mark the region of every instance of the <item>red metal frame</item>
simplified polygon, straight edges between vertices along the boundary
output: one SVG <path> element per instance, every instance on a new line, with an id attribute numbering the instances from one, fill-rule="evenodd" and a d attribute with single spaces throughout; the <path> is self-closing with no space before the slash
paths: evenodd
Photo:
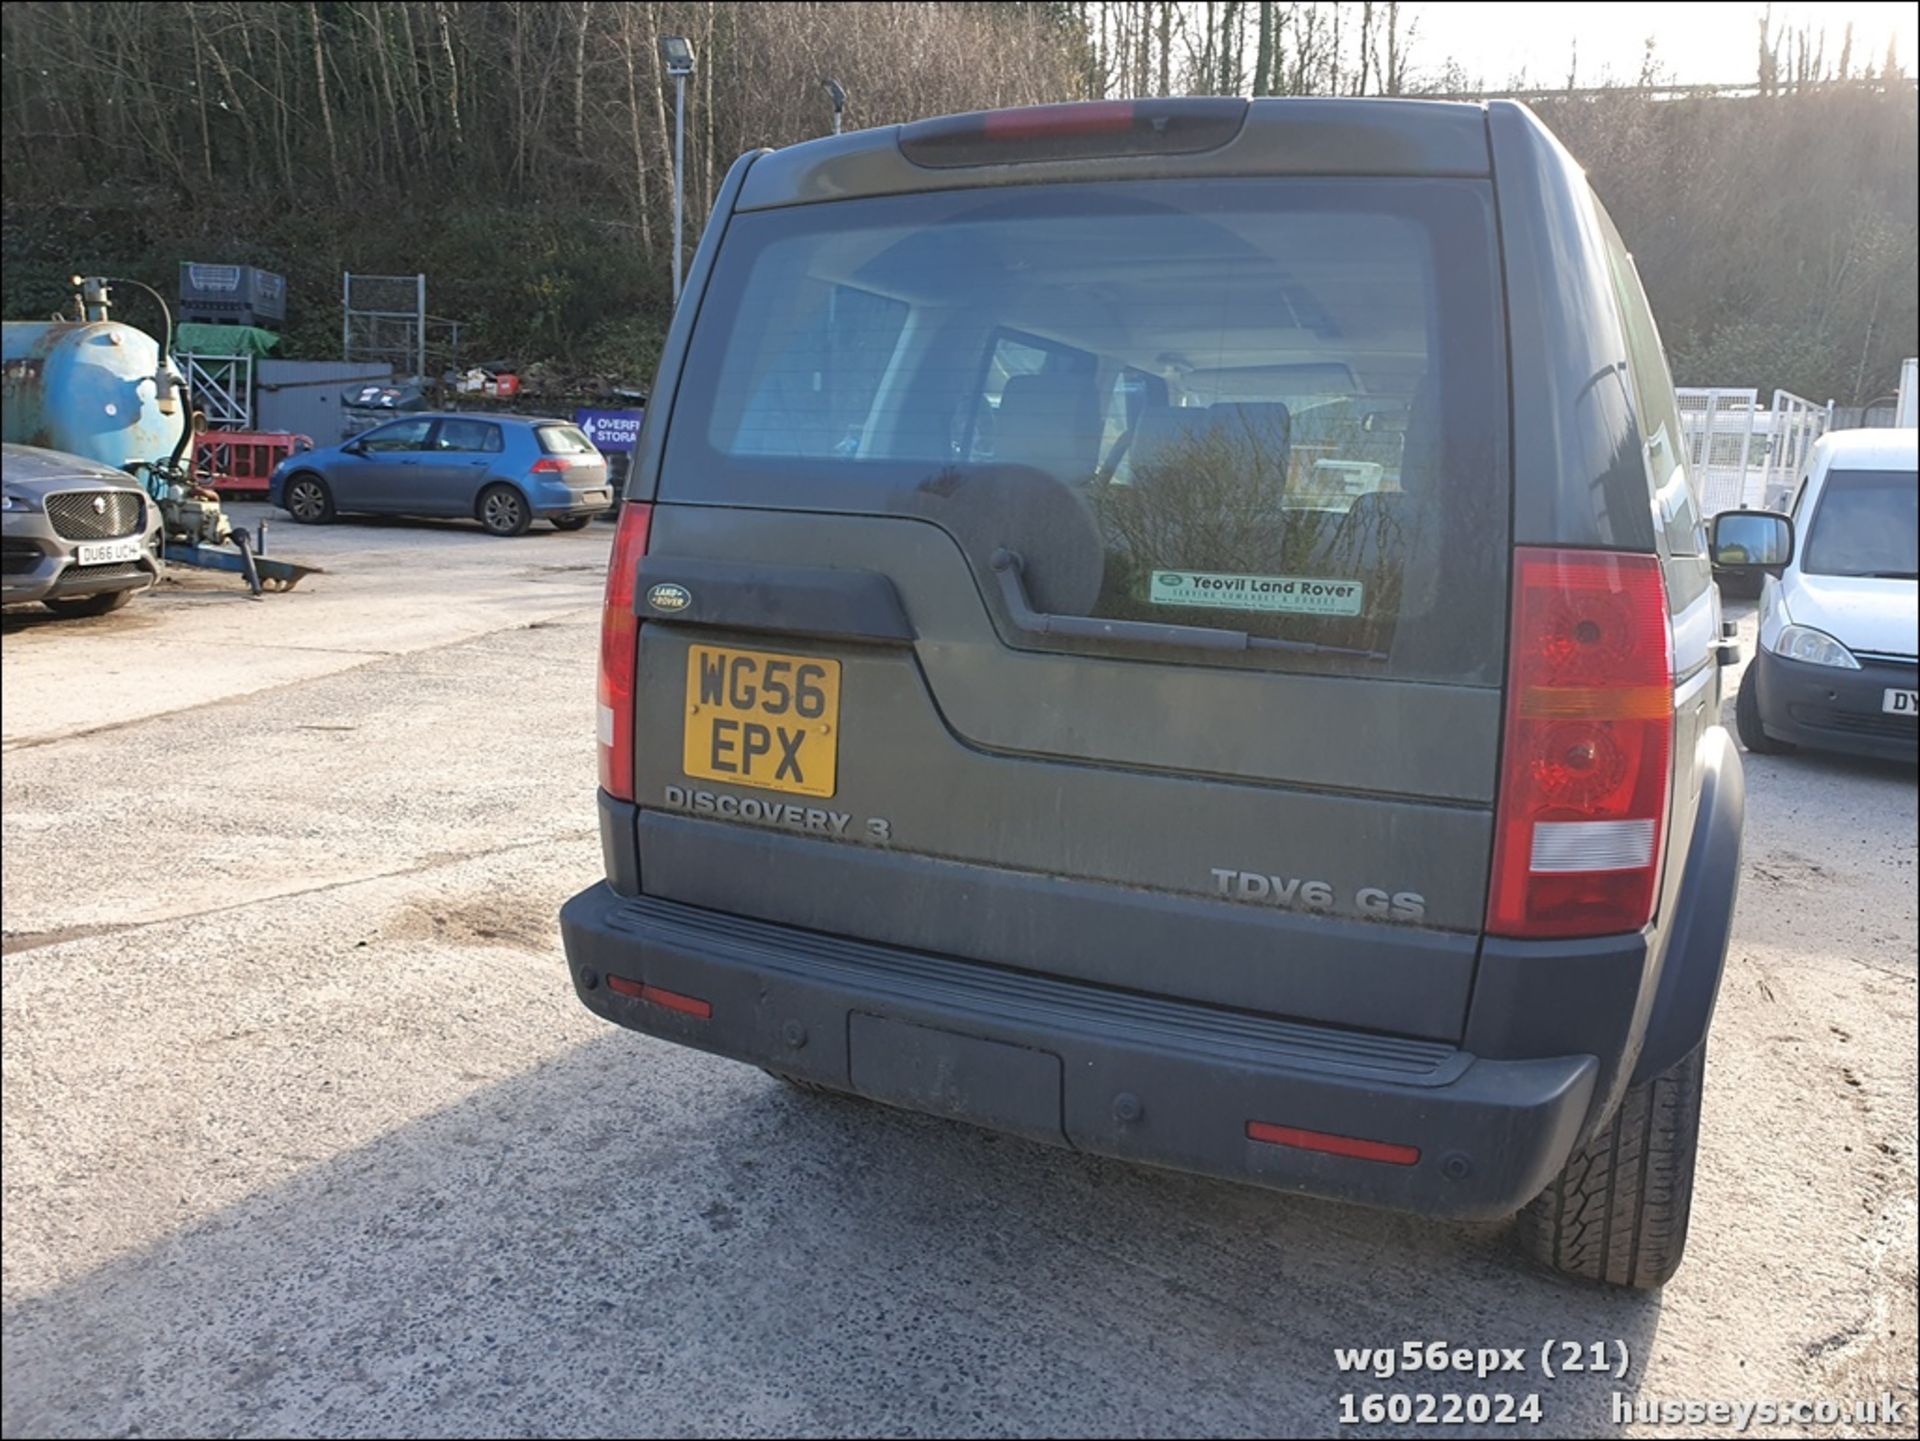
<path id="1" fill-rule="evenodd" d="M 193 452 L 193 471 L 197 480 L 223 494 L 266 494 L 272 469 L 288 456 L 314 447 L 310 437 L 291 433 L 208 431 L 196 436 Z"/>

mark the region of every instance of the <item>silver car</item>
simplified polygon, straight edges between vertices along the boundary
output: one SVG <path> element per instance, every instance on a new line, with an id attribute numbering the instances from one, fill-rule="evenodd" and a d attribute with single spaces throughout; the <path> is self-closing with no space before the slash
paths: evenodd
<path id="1" fill-rule="evenodd" d="M 7 443 L 0 464 L 0 489 L 4 489 L 4 518 L 0 533 L 0 601 L 7 605 L 39 602 L 60 616 L 91 616 L 113 611 L 156 583 L 161 573 L 163 536 L 159 509 L 129 474 L 78 455 Z"/>

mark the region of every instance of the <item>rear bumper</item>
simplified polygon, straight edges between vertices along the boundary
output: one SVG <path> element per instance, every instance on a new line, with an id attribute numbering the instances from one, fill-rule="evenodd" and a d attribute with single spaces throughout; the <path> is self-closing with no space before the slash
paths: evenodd
<path id="1" fill-rule="evenodd" d="M 597 487 L 599 499 L 589 499 L 586 490 L 564 484 L 547 483 L 533 488 L 530 497 L 531 512 L 536 518 L 545 519 L 599 515 L 616 506 L 619 500 L 610 482 L 602 482 Z"/>
<path id="2" fill-rule="evenodd" d="M 1758 713 L 1767 735 L 1796 745 L 1891 760 L 1914 761 L 1920 730 L 1913 717 L 1887 714 L 1882 707 L 1888 689 L 1910 690 L 1916 687 L 1917 666 L 1868 661 L 1857 671 L 1805 664 L 1759 648 L 1743 684 L 1757 685 Z"/>
<path id="3" fill-rule="evenodd" d="M 573 898 L 560 915 L 569 967 L 581 1001 L 603 1018 L 648 1034 L 896 1104 L 1095 1153 L 1314 1195 L 1437 1216 L 1485 1220 L 1510 1215 L 1538 1194 L 1561 1168 L 1587 1118 L 1599 1065 L 1587 1054 L 1523 1060 L 1482 1059 L 1448 1045 L 1275 1020 L 831 937 L 657 900 L 623 898 L 602 882 Z M 1248 1139 L 1251 1121 L 1418 1149 L 1410 1165 L 1367 1160 Z M 612 990 L 609 978 L 663 993 L 645 998 Z M 705 1017 L 677 1007 L 676 996 L 706 1003 Z"/>

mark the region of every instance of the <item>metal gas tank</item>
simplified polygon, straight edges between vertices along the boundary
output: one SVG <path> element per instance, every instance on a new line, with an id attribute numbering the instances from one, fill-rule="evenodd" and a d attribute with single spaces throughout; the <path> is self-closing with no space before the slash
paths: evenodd
<path id="1" fill-rule="evenodd" d="M 73 453 L 116 467 L 169 457 L 189 420 L 186 406 L 175 398 L 171 415 L 162 412 L 156 381 L 160 368 L 158 343 L 146 333 L 116 321 L 4 322 L 4 347 L 0 354 L 0 398 L 5 440 Z"/>

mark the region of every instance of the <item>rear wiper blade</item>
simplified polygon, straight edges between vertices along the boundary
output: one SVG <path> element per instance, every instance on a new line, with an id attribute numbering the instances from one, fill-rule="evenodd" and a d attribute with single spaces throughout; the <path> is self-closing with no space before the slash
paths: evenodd
<path id="1" fill-rule="evenodd" d="M 1033 608 L 1022 579 L 1023 561 L 1017 553 L 1003 547 L 994 552 L 989 563 L 998 580 L 1004 602 L 1014 625 L 1023 632 L 1133 644 L 1224 651 L 1267 650 L 1301 654 L 1343 656 L 1383 662 L 1390 658 L 1385 652 L 1301 641 L 1255 637 L 1244 632 L 1217 628 L 1040 613 Z"/>
<path id="2" fill-rule="evenodd" d="M 1910 571 L 1877 571 L 1873 572 L 1861 573 L 1861 578 L 1895 579 L 1908 580 L 1920 580 L 1920 572 Z"/>

